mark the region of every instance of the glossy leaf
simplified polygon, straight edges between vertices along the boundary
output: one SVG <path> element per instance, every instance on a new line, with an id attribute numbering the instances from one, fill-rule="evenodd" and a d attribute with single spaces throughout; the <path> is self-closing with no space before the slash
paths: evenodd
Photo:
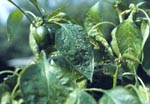
<path id="1" fill-rule="evenodd" d="M 17 35 L 20 24 L 23 18 L 23 15 L 21 11 L 17 10 L 13 11 L 12 11 L 9 16 L 7 20 L 7 27 L 8 35 L 8 39 L 12 39 L 15 35 Z"/>
<path id="2" fill-rule="evenodd" d="M 76 87 L 74 81 L 70 75 L 70 73 L 68 73 L 62 70 L 57 67 L 53 66 L 48 63 L 44 53 L 43 54 L 43 50 L 42 53 L 40 57 L 41 59 L 35 64 L 33 64 L 24 69 L 24 70 L 21 75 L 20 82 L 20 86 L 23 97 L 25 101 L 25 103 L 30 104 L 63 104 L 64 101 L 65 103 L 66 97 L 70 94 L 68 93 L 72 92 L 75 87 Z"/>
<path id="3" fill-rule="evenodd" d="M 63 24 L 61 28 L 56 34 L 55 40 L 56 44 L 56 47 L 69 63 L 79 72 L 89 79 L 92 80 L 93 73 L 94 69 L 93 61 L 93 53 L 91 45 L 89 42 L 87 35 L 83 28 L 81 26 L 73 24 Z"/>
<path id="4" fill-rule="evenodd" d="M 136 94 L 129 90 L 125 88 L 121 87 L 117 87 L 117 88 L 109 90 L 108 89 L 99 101 L 99 103 L 97 104 L 141 104 L 141 103 L 138 98 Z"/>
<path id="5" fill-rule="evenodd" d="M 141 33 L 138 28 L 132 21 L 128 20 L 125 21 L 120 24 L 119 25 L 117 28 L 116 34 L 116 38 L 119 49 L 123 57 L 127 59 L 133 60 L 139 62 L 139 57 L 141 53 L 142 47 L 142 37 Z"/>
<path id="6" fill-rule="evenodd" d="M 65 103 L 63 104 L 97 104 L 93 97 L 86 92 L 80 89 L 77 89 L 75 90 L 71 93 L 70 94 Z"/>

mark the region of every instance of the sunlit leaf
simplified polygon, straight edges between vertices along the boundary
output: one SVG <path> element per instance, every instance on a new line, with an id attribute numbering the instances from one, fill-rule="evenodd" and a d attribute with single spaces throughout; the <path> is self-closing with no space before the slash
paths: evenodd
<path id="1" fill-rule="evenodd" d="M 109 90 L 107 90 L 101 99 L 100 99 L 98 104 L 141 104 L 141 103 L 138 98 L 136 94 L 129 90 L 125 88 L 121 87 L 117 87 L 117 88 Z"/>
<path id="2" fill-rule="evenodd" d="M 56 44 L 56 47 L 69 63 L 79 72 L 89 79 L 92 80 L 93 73 L 94 69 L 93 61 L 93 53 L 91 45 L 89 42 L 87 35 L 83 28 L 81 26 L 73 24 L 63 24 L 61 28 L 56 34 L 55 40 Z"/>
<path id="3" fill-rule="evenodd" d="M 123 57 L 127 59 L 133 60 L 139 62 L 139 57 L 141 53 L 142 47 L 142 37 L 141 33 L 138 28 L 132 21 L 128 20 L 125 21 L 118 25 L 120 26 L 117 27 L 116 34 L 116 38 L 118 46 L 119 49 Z"/>
<path id="4" fill-rule="evenodd" d="M 70 94 L 65 103 L 66 104 L 97 104 L 93 97 L 86 92 L 80 89 L 77 89 L 75 90 L 71 93 Z"/>
<path id="5" fill-rule="evenodd" d="M 7 20 L 7 27 L 8 35 L 8 39 L 12 39 L 15 35 L 17 35 L 19 27 L 20 27 L 20 24 L 23 18 L 23 15 L 21 11 L 17 10 L 13 11 L 12 11 L 9 16 Z"/>
<path id="6" fill-rule="evenodd" d="M 45 57 L 45 55 L 43 52 L 40 57 L 41 59 L 35 64 L 33 64 L 24 69 L 24 70 L 21 75 L 20 84 L 21 91 L 26 104 L 63 104 L 64 101 L 65 103 L 66 98 L 69 94 L 69 93 L 73 91 L 73 90 L 76 86 L 70 74 L 64 71 L 57 67 L 50 65 Z"/>

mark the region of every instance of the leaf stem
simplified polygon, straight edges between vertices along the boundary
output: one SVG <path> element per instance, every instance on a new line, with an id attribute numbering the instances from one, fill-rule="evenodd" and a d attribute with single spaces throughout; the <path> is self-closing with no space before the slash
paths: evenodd
<path id="1" fill-rule="evenodd" d="M 16 92 L 18 87 L 20 84 L 20 77 L 18 77 L 17 82 L 17 83 L 13 89 L 11 95 L 11 102 L 12 102 L 15 96 L 15 92 Z"/>
<path id="2" fill-rule="evenodd" d="M 88 89 L 84 89 L 84 91 L 93 91 L 105 93 L 105 90 L 98 88 L 86 88 Z"/>
<path id="3" fill-rule="evenodd" d="M 113 76 L 113 88 L 115 88 L 117 84 L 117 78 L 119 70 L 120 65 L 117 65 L 116 68 L 115 74 Z"/>
<path id="4" fill-rule="evenodd" d="M 36 27 L 34 23 L 33 23 L 31 19 L 24 11 L 24 10 L 21 9 L 16 3 L 11 0 L 7 0 L 11 3 L 21 11 L 28 19 L 34 27 Z"/>
<path id="5" fill-rule="evenodd" d="M 36 7 L 40 14 L 43 19 L 43 15 L 40 8 L 38 7 L 40 6 L 36 6 Z"/>
<path id="6" fill-rule="evenodd" d="M 105 22 L 100 22 L 93 26 L 88 32 L 90 34 L 92 31 L 94 29 L 101 25 L 105 24 L 109 24 L 114 26 L 115 28 L 116 26 L 117 25 L 113 23 L 108 21 L 103 21 Z"/>
<path id="7" fill-rule="evenodd" d="M 8 70 L 4 70 L 6 71 L 0 71 L 0 75 L 2 74 L 11 73 L 9 74 L 14 74 L 18 76 L 20 75 L 14 71 Z"/>
<path id="8" fill-rule="evenodd" d="M 25 11 L 26 14 L 30 14 L 30 15 L 34 17 L 32 18 L 36 18 L 36 17 L 33 13 L 29 11 Z"/>

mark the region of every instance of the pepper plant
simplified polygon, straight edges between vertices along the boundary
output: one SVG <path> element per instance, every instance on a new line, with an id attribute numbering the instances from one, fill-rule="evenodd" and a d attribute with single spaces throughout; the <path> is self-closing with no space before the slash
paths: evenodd
<path id="1" fill-rule="evenodd" d="M 19 9 L 10 13 L 7 23 L 8 37 L 11 40 L 16 33 L 20 23 L 23 18 L 23 14 L 31 22 L 29 38 L 29 43 L 34 55 L 32 62 L 23 67 L 17 67 L 15 71 L 5 70 L 0 72 L 0 74 L 9 73 L 13 75 L 5 78 L 4 82 L 0 84 L 0 98 L 1 104 L 74 104 L 150 104 L 150 89 L 137 74 L 138 65 L 141 65 L 143 70 L 150 76 L 150 59 L 149 54 L 150 44 L 150 27 L 149 8 L 146 6 L 148 2 L 141 0 L 100 0 L 96 3 L 85 13 L 85 17 L 83 21 L 83 25 L 80 25 L 72 20 L 67 14 L 63 12 L 65 7 L 60 8 L 50 13 L 46 13 L 39 5 L 38 0 L 29 0 L 37 9 L 40 13 L 40 17 L 30 11 L 24 10 L 11 0 L 7 0 Z M 104 83 L 109 83 L 109 89 L 99 88 L 93 85 L 101 85 Z M 104 81 L 101 76 L 106 76 L 110 78 Z M 94 97 L 96 93 L 99 97 Z M 14 88 L 10 88 L 11 85 Z"/>

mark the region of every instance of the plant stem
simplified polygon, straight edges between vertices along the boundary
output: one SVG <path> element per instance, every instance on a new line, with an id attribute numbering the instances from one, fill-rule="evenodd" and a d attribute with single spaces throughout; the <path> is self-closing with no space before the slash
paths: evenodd
<path id="1" fill-rule="evenodd" d="M 36 27 L 34 23 L 33 23 L 31 19 L 24 11 L 24 10 L 21 9 L 16 3 L 11 0 L 8 0 L 8 1 L 18 8 L 28 19 L 31 23 L 31 25 L 32 23 L 34 27 Z"/>
<path id="2" fill-rule="evenodd" d="M 9 73 L 12 74 L 19 76 L 19 74 L 14 71 L 8 70 L 4 70 L 6 71 L 0 71 L 0 75 L 3 74 Z"/>
<path id="3" fill-rule="evenodd" d="M 119 70 L 120 65 L 117 65 L 116 68 L 115 74 L 113 76 L 113 88 L 115 88 L 117 84 L 117 78 Z"/>
<path id="4" fill-rule="evenodd" d="M 86 91 L 95 91 L 104 93 L 105 91 L 105 90 L 98 88 L 91 88 L 87 89 L 83 89 Z"/>
<path id="5" fill-rule="evenodd" d="M 19 78 L 18 76 L 17 83 L 13 89 L 11 95 L 11 103 L 13 101 L 15 97 L 15 93 L 20 84 L 20 76 Z"/>
<path id="6" fill-rule="evenodd" d="M 40 8 L 38 7 L 40 6 L 36 6 L 36 7 L 40 14 L 43 19 L 43 15 Z"/>

